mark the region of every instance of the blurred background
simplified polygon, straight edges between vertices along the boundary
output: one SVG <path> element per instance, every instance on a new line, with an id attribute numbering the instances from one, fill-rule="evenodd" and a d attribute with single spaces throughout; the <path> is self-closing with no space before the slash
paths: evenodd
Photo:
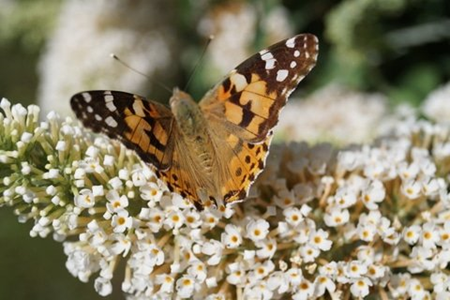
<path id="1" fill-rule="evenodd" d="M 160 82 L 170 88 L 185 87 L 210 35 L 215 36 L 187 90 L 198 100 L 233 67 L 255 52 L 280 40 L 302 32 L 314 33 L 320 40 L 320 52 L 317 66 L 301 83 L 281 116 L 277 140 L 329 141 L 337 145 L 370 141 L 385 120 L 396 111 L 415 110 L 425 117 L 446 122 L 450 119 L 450 0 L 267 0 L 261 1 L 147 0 L 0 0 L 0 95 L 13 103 L 38 104 L 44 116 L 49 110 L 56 110 L 62 115 L 71 115 L 69 100 L 74 93 L 91 89 L 112 89 L 136 93 L 167 104 L 170 94 L 155 82 Z M 67 273 L 62 245 L 49 239 L 30 238 L 27 233 L 33 224 L 18 224 L 11 210 L 0 209 L 0 299 L 101 299 L 94 291 L 93 283 L 82 283 Z M 127 68 L 110 58 L 110 53 L 114 53 L 129 64 L 149 76 L 151 80 Z M 119 277 L 114 291 L 107 299 L 123 299 Z"/>

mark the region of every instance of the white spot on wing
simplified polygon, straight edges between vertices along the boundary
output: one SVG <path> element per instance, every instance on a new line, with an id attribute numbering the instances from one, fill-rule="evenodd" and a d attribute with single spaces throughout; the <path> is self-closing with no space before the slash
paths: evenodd
<path id="1" fill-rule="evenodd" d="M 266 70 L 270 70 L 274 68 L 275 66 L 276 59 L 274 58 L 272 53 L 267 50 L 264 50 L 260 52 L 262 61 L 265 61 L 265 68 Z M 262 53 L 264 54 L 261 54 Z"/>
<path id="2" fill-rule="evenodd" d="M 293 60 L 290 64 L 290 68 L 295 68 L 297 65 L 298 64 L 294 61 Z"/>
<path id="3" fill-rule="evenodd" d="M 295 46 L 295 42 L 296 38 L 294 37 L 291 38 L 286 41 L 286 46 L 289 48 L 294 48 Z"/>
<path id="4" fill-rule="evenodd" d="M 279 83 L 280 82 L 284 81 L 287 77 L 289 73 L 288 70 L 284 69 L 282 69 L 277 71 L 277 75 L 276 79 Z"/>
<path id="5" fill-rule="evenodd" d="M 272 54 L 272 53 L 267 50 L 264 50 L 260 52 L 261 56 L 261 59 L 265 61 L 271 59 L 273 59 L 274 58 Z"/>
<path id="6" fill-rule="evenodd" d="M 300 55 L 300 51 L 298 50 L 297 50 L 294 52 L 294 56 L 297 57 L 301 56 Z"/>
<path id="7" fill-rule="evenodd" d="M 86 93 L 82 93 L 82 95 L 86 103 L 89 103 L 92 99 L 92 97 L 90 93 L 84 92 Z"/>
<path id="8" fill-rule="evenodd" d="M 116 110 L 116 106 L 114 105 L 113 101 L 106 101 L 106 106 L 111 112 L 114 112 Z M 106 98 L 104 99 L 106 100 Z"/>
<path id="9" fill-rule="evenodd" d="M 305 57 L 308 59 L 310 56 L 309 52 L 305 52 Z"/>
<path id="10" fill-rule="evenodd" d="M 244 75 L 237 73 L 235 73 L 230 76 L 230 80 L 235 86 L 237 92 L 242 91 L 248 84 Z"/>
<path id="11" fill-rule="evenodd" d="M 100 115 L 96 114 L 94 115 L 96 116 L 94 116 L 97 121 L 102 121 L 102 117 Z"/>
<path id="12" fill-rule="evenodd" d="M 110 126 L 111 127 L 117 127 L 118 124 L 114 118 L 110 116 L 108 116 L 105 120 L 106 124 Z"/>
<path id="13" fill-rule="evenodd" d="M 93 112 L 93 108 L 91 106 L 87 106 L 87 110 L 90 114 L 91 113 Z"/>

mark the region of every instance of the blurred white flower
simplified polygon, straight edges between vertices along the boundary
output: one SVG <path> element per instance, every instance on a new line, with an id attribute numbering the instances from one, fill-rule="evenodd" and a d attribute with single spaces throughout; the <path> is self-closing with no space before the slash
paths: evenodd
<path id="1" fill-rule="evenodd" d="M 322 141 L 326 140 L 340 144 L 344 144 L 358 143 L 367 141 L 374 136 L 376 128 L 387 111 L 386 98 L 379 94 L 364 94 L 351 91 L 339 86 L 333 85 L 329 85 L 317 91 L 305 99 L 299 101 L 296 99 L 290 99 L 284 110 L 281 112 L 279 124 L 275 133 L 277 137 L 289 141 L 302 140 L 313 142 Z"/>
<path id="2" fill-rule="evenodd" d="M 425 115 L 429 118 L 437 122 L 446 123 L 450 123 L 450 83 L 448 83 L 443 86 L 431 92 L 425 100 L 422 105 L 422 109 Z"/>
<path id="3" fill-rule="evenodd" d="M 70 0 L 63 3 L 54 34 L 49 41 L 41 59 L 39 70 L 41 80 L 39 88 L 39 102 L 43 111 L 55 110 L 66 115 L 70 113 L 69 100 L 72 95 L 83 90 L 96 89 L 107 89 L 122 90 L 145 95 L 148 91 L 149 82 L 147 78 L 127 69 L 110 58 L 110 53 L 114 53 L 142 72 L 151 77 L 158 74 L 158 81 L 165 81 L 173 75 L 178 64 L 174 63 L 173 50 L 177 49 L 174 45 L 176 35 L 171 27 L 171 9 L 163 2 L 152 2 L 140 0 L 135 2 L 113 0 L 89 1 L 78 1 Z"/>

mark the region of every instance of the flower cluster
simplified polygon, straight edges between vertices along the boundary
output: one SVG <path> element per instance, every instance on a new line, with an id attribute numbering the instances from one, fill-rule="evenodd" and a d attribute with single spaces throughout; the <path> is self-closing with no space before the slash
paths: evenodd
<path id="1" fill-rule="evenodd" d="M 288 141 L 296 141 L 300 140 L 314 143 L 325 140 L 332 141 L 336 144 L 345 145 L 352 143 L 360 143 L 370 141 L 375 135 L 381 119 L 386 115 L 387 109 L 387 104 L 386 97 L 377 93 L 368 94 L 354 91 L 337 84 L 330 84 L 316 91 L 305 99 L 290 99 L 280 121 L 275 134 Z M 351 136 L 347 132 L 352 132 Z"/>
<path id="2" fill-rule="evenodd" d="M 38 121 L 38 107 L 11 106 L 4 98 L 0 104 L 0 169 L 2 173 L 0 205 L 13 206 L 21 221 L 34 220 L 31 236 L 45 237 L 51 234 L 55 240 L 63 242 L 69 272 L 84 282 L 95 276 L 95 288 L 100 295 L 109 295 L 112 290 L 111 280 L 118 273 L 123 273 L 122 290 L 131 299 L 169 299 L 175 295 L 179 298 L 206 299 L 268 299 L 363 298 L 371 294 L 380 298 L 449 299 L 450 293 L 447 266 L 450 260 L 450 196 L 447 190 L 450 155 L 450 127 L 410 118 L 399 122 L 391 135 L 379 138 L 375 144 L 338 150 L 327 144 L 309 145 L 303 142 L 282 146 L 273 145 L 265 170 L 254 185 L 248 198 L 240 204 L 216 210 L 210 206 L 199 212 L 188 202 L 176 194 L 170 193 L 149 167 L 144 164 L 131 152 L 119 144 L 86 132 L 69 118 L 63 120 L 51 112 L 43 123 Z M 124 272 L 115 272 L 124 267 Z"/>
<path id="3" fill-rule="evenodd" d="M 177 70 L 178 63 L 174 63 L 176 56 L 172 53 L 179 43 L 171 20 L 175 19 L 174 12 L 166 2 L 140 1 L 101 0 L 93 2 L 63 1 L 56 23 L 55 30 L 51 36 L 40 60 L 39 67 L 40 82 L 39 89 L 39 103 L 42 110 L 46 113 L 52 110 L 65 115 L 70 113 L 69 102 L 60 99 L 66 99 L 75 93 L 87 89 L 103 89 L 109 86 L 113 86 L 119 90 L 126 90 L 141 94 L 148 92 L 149 84 L 148 78 L 127 70 L 120 64 L 115 62 L 110 58 L 110 54 L 114 53 L 151 78 L 157 75 L 158 81 L 170 83 Z"/>
<path id="4" fill-rule="evenodd" d="M 208 63 L 200 71 L 200 75 L 207 85 L 215 85 L 218 77 L 219 78 L 260 49 L 255 49 L 255 32 L 259 30 L 260 34 L 258 38 L 263 40 L 263 45 L 270 45 L 290 37 L 295 33 L 289 20 L 289 13 L 287 9 L 281 5 L 275 4 L 267 8 L 265 16 L 261 21 L 258 17 L 258 5 L 247 1 L 239 2 L 227 2 L 209 3 L 202 8 L 206 13 L 201 17 L 197 31 L 206 38 L 212 35 L 214 39 L 208 47 L 206 54 L 207 54 Z M 211 76 L 211 74 L 217 74 L 217 76 Z"/>

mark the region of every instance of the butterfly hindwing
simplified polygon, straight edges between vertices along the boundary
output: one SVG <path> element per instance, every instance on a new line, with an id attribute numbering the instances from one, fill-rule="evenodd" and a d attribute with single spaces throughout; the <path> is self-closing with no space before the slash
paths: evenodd
<path id="1" fill-rule="evenodd" d="M 114 91 L 86 91 L 74 95 L 71 99 L 71 106 L 75 113 L 78 119 L 82 121 L 84 126 L 91 129 L 95 132 L 101 132 L 107 135 L 111 138 L 119 140 L 129 148 L 135 151 L 145 162 L 150 163 L 159 169 L 167 169 L 171 166 L 174 145 L 173 132 L 176 128 L 173 116 L 170 110 L 164 106 L 154 102 L 150 102 L 139 96 L 127 93 Z"/>
<path id="2" fill-rule="evenodd" d="M 275 44 L 270 47 L 255 54 L 231 71 L 227 77 L 204 97 L 200 104 L 207 118 L 222 121 L 224 126 L 241 138 L 249 142 L 260 142 L 264 140 L 269 132 L 278 121 L 278 116 L 281 109 L 285 104 L 287 99 L 290 94 L 315 65 L 318 51 L 318 42 L 316 36 L 309 34 L 301 34 Z"/>
<path id="3" fill-rule="evenodd" d="M 230 203 L 244 199 L 247 195 L 250 187 L 259 174 L 264 168 L 265 162 L 272 136 L 272 132 L 270 132 L 263 142 L 255 144 L 246 142 L 234 135 L 230 134 L 226 140 L 226 142 L 232 151 L 233 154 L 230 159 L 228 167 L 231 175 L 226 179 L 223 189 L 223 195 L 225 203 Z M 221 153 L 220 155 L 225 155 Z"/>

